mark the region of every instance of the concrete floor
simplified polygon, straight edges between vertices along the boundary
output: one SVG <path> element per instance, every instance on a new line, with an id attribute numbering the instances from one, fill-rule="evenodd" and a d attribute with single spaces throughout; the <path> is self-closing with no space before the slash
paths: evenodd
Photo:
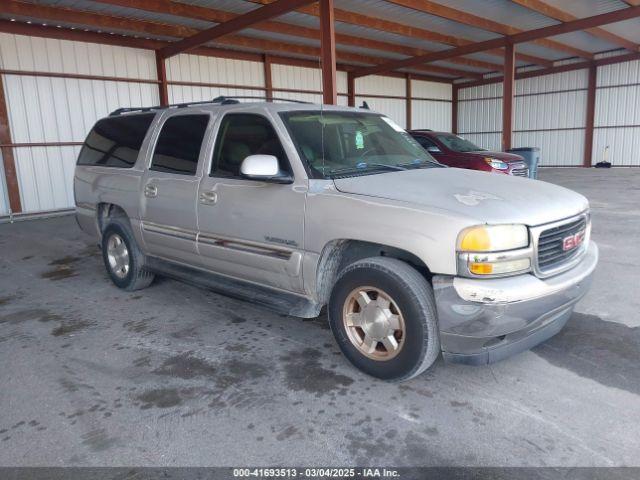
<path id="1" fill-rule="evenodd" d="M 601 261 L 591 293 L 580 303 L 566 328 L 553 339 L 529 352 L 487 367 L 452 366 L 438 361 L 434 368 L 413 381 L 395 385 L 374 380 L 353 369 L 339 352 L 323 318 L 307 321 L 279 316 L 246 303 L 169 280 L 161 280 L 148 289 L 130 294 L 116 289 L 107 278 L 97 250 L 77 228 L 72 217 L 0 224 L 0 466 L 73 465 L 191 465 L 195 466 L 294 465 L 396 465 L 583 466 L 640 465 L 640 260 L 636 250 L 640 237 L 640 170 L 544 169 L 541 178 L 578 190 L 591 200 L 595 239 L 601 247 Z"/>

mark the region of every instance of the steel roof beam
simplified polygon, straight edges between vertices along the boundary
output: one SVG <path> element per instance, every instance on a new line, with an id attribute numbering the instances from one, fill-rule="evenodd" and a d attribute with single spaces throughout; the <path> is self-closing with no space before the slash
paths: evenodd
<path id="1" fill-rule="evenodd" d="M 366 67 L 355 71 L 354 76 L 362 76 L 382 73 L 387 71 L 405 68 L 467 54 L 479 52 L 508 45 L 528 42 L 538 39 L 586 29 L 639 17 L 640 13 L 640 5 L 598 15 L 559 24 L 531 30 L 486 41 L 468 45 L 426 55 L 418 56 L 412 58 L 394 61 L 372 67 Z"/>
<path id="2" fill-rule="evenodd" d="M 95 0 L 101 3 L 137 9 L 153 13 L 166 14 L 218 23 L 226 22 L 238 16 L 237 14 L 217 9 L 167 0 L 139 0 L 133 7 L 130 0 Z M 335 32 L 336 45 L 353 46 L 375 50 L 392 52 L 408 56 L 413 56 L 430 53 L 430 50 L 357 36 Z M 257 30 L 320 40 L 320 30 L 280 21 L 265 21 L 251 27 Z M 501 71 L 503 67 L 499 64 L 468 58 L 451 59 L 452 63 L 485 69 L 489 72 L 494 71 Z"/>
<path id="3" fill-rule="evenodd" d="M 380 18 L 374 17 L 351 11 L 334 8 L 335 21 L 363 27 L 416 39 L 424 40 L 436 43 L 440 43 L 457 47 L 474 43 L 473 41 L 468 40 L 449 35 L 442 34 L 437 32 Z M 518 53 L 516 56 L 518 60 L 542 66 L 551 66 L 553 62 L 536 56 Z M 311 5 L 295 10 L 298 12 L 317 17 L 319 16 L 319 11 L 316 5 Z M 484 52 L 504 60 L 504 52 L 498 48 Z M 273 0 L 247 0 L 251 2 L 265 5 L 273 2 Z"/>
<path id="4" fill-rule="evenodd" d="M 529 9 L 546 16 L 562 22 L 572 21 L 579 18 L 542 0 L 511 0 L 515 3 Z M 640 51 L 640 45 L 620 36 L 599 27 L 596 27 L 585 30 L 585 31 L 596 37 L 624 48 L 632 52 L 636 52 Z"/>
<path id="5" fill-rule="evenodd" d="M 10 14 L 14 16 L 38 19 L 48 23 L 59 21 L 104 30 L 118 29 L 146 36 L 158 36 L 182 38 L 194 35 L 198 30 L 180 25 L 171 25 L 107 15 L 97 15 L 92 12 L 83 11 L 60 7 L 40 5 L 14 0 L 5 0 L 0 5 L 0 13 Z M 321 54 L 320 48 L 283 42 L 248 37 L 237 35 L 229 35 L 215 40 L 219 43 L 236 47 L 248 48 L 285 54 L 301 55 L 318 58 Z M 435 77 L 431 74 L 440 74 L 452 76 L 456 78 L 482 79 L 482 74 L 437 66 L 420 66 L 416 69 L 425 72 L 425 77 L 435 81 L 451 82 L 452 78 Z M 338 51 L 336 55 L 338 60 L 345 63 L 356 63 L 368 65 L 374 65 L 384 62 L 383 58 L 342 51 Z M 172 44 L 166 41 L 159 41 L 156 45 L 161 49 Z M 241 57 L 244 52 L 233 52 L 236 56 Z M 119 36 L 111 35 L 115 40 Z"/>
<path id="6" fill-rule="evenodd" d="M 640 60 L 640 53 L 628 53 L 609 57 L 605 57 L 590 61 L 584 61 L 560 65 L 548 68 L 539 69 L 522 72 L 517 72 L 514 79 L 521 79 L 532 78 L 557 73 L 579 70 L 584 69 L 588 69 L 593 65 L 600 67 L 601 66 Z M 503 81 L 503 76 L 496 76 L 477 81 L 465 82 L 461 82 L 454 84 L 459 88 L 467 88 L 495 83 L 499 83 Z"/>
<path id="7" fill-rule="evenodd" d="M 463 11 L 439 4 L 429 0 L 386 0 L 389 2 L 407 8 L 443 18 L 469 26 L 503 35 L 510 35 L 522 32 L 523 30 Z M 568 53 L 574 56 L 589 59 L 593 58 L 593 54 L 591 53 L 554 40 L 541 38 L 533 41 L 543 47 Z"/>
<path id="8" fill-rule="evenodd" d="M 239 16 L 233 19 L 197 33 L 191 36 L 178 41 L 160 50 L 161 57 L 165 59 L 178 54 L 183 53 L 211 41 L 249 27 L 257 23 L 265 21 L 314 2 L 315 0 L 277 0 L 277 1 Z"/>

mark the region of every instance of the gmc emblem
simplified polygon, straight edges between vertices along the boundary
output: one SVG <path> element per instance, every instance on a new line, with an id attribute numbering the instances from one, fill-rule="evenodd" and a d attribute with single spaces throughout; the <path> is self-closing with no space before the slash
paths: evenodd
<path id="1" fill-rule="evenodd" d="M 585 236 L 585 229 L 575 234 L 565 237 L 562 241 L 562 247 L 563 251 L 571 250 L 581 245 L 584 240 Z"/>

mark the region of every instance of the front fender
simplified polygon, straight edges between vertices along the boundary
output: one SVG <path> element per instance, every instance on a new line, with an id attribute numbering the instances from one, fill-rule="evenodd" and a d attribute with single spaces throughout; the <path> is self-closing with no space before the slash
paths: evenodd
<path id="1" fill-rule="evenodd" d="M 315 284 L 315 278 L 323 250 L 328 246 L 347 239 L 383 245 L 408 252 L 421 260 L 432 273 L 452 275 L 456 274 L 456 258 L 455 253 L 457 236 L 461 230 L 473 224 L 474 220 L 441 210 L 430 211 L 422 207 L 401 202 L 360 195 L 346 194 L 332 189 L 319 194 L 308 194 L 305 218 L 305 250 L 308 254 L 305 267 L 305 285 Z"/>

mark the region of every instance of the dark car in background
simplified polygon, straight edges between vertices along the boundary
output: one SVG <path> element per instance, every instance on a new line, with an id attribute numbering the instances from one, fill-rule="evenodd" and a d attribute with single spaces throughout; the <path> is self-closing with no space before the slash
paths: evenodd
<path id="1" fill-rule="evenodd" d="M 524 177 L 529 177 L 529 169 L 523 157 L 509 153 L 488 151 L 479 147 L 471 142 L 454 134 L 445 132 L 436 132 L 429 130 L 413 130 L 408 132 L 437 160 L 446 166 L 492 172 Z"/>

